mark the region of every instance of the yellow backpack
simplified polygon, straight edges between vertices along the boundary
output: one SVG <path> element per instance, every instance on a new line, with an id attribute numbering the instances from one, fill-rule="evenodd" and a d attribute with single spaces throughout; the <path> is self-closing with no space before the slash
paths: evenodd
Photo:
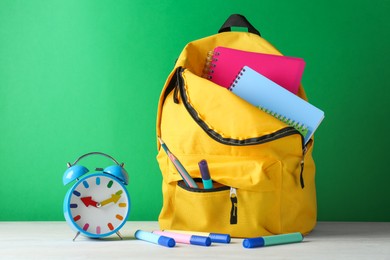
<path id="1" fill-rule="evenodd" d="M 202 76 L 208 52 L 216 47 L 220 46 L 261 53 L 282 55 L 279 51 L 263 38 L 258 32 L 242 15 L 231 15 L 217 34 L 188 43 L 181 53 L 173 70 L 168 77 L 159 99 L 157 119 L 157 134 L 181 163 L 192 178 L 201 186 L 201 176 L 198 164 L 203 159 L 207 160 L 213 185 L 213 189 L 191 188 L 186 185 L 167 154 L 158 142 L 158 153 L 157 158 L 163 177 L 162 189 L 163 195 L 163 204 L 159 219 L 160 229 L 188 230 L 229 234 L 233 237 L 247 237 L 294 232 L 308 233 L 315 227 L 317 214 L 315 180 L 315 165 L 312 157 L 313 139 L 303 146 L 303 137 L 298 131 L 252 105 Z M 236 26 L 248 28 L 248 32 L 233 32 L 229 29 Z M 307 98 L 301 85 L 297 95 L 305 99 Z"/>

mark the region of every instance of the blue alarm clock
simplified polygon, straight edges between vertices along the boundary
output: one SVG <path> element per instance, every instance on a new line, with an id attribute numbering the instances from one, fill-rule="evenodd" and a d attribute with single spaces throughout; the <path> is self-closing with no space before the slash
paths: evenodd
<path id="1" fill-rule="evenodd" d="M 130 211 L 130 197 L 125 185 L 128 185 L 128 174 L 124 168 L 124 164 L 119 164 L 112 156 L 99 152 L 91 152 L 81 156 L 72 164 L 68 163 L 68 167 L 63 176 L 63 184 L 66 185 L 71 182 L 76 181 L 66 194 L 63 205 L 64 215 L 67 222 L 77 233 L 73 240 L 77 238 L 79 234 L 92 238 L 99 238 L 109 236 L 115 233 L 122 239 L 119 231 L 125 223 Z M 89 170 L 85 167 L 77 164 L 81 159 L 93 155 L 98 155 L 106 157 L 112 160 L 116 164 L 103 168 L 97 168 L 95 172 L 88 174 Z"/>

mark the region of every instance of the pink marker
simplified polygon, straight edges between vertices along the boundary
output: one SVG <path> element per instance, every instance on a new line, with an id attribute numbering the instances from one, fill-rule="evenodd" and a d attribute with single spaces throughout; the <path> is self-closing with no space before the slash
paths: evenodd
<path id="1" fill-rule="evenodd" d="M 153 231 L 153 233 L 160 235 L 161 235 L 172 238 L 178 243 L 190 244 L 195 245 L 206 246 L 210 246 L 211 244 L 211 240 L 209 237 L 193 235 L 185 234 L 181 234 L 172 232 L 162 231 Z"/>

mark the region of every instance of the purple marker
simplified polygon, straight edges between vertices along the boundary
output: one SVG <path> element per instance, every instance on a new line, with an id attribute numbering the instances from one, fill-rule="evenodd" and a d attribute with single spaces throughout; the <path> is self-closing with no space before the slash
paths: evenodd
<path id="1" fill-rule="evenodd" d="M 202 175 L 202 180 L 204 188 L 205 189 L 212 189 L 213 187 L 213 185 L 212 180 L 211 180 L 209 171 L 207 162 L 205 161 L 207 160 L 201 160 L 198 164 L 200 169 L 201 177 Z"/>
<path id="2" fill-rule="evenodd" d="M 183 243 L 187 244 L 205 246 L 209 246 L 211 245 L 211 241 L 210 237 L 205 236 L 201 236 L 185 234 L 163 231 L 153 231 L 153 233 L 159 235 L 172 238 L 178 243 Z"/>

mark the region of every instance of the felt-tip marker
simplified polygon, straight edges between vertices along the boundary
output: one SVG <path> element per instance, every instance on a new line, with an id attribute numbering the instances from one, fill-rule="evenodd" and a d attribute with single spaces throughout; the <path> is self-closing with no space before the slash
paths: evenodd
<path id="1" fill-rule="evenodd" d="M 301 233 L 297 232 L 294 233 L 292 233 L 277 235 L 265 236 L 252 238 L 248 238 L 243 240 L 243 247 L 246 248 L 252 248 L 268 246 L 284 244 L 300 242 L 304 239 Z"/>
<path id="2" fill-rule="evenodd" d="M 204 188 L 205 189 L 212 189 L 213 187 L 213 185 L 212 180 L 211 180 L 209 171 L 207 161 L 205 160 L 201 160 L 198 164 L 200 169 L 201 177 L 202 175 L 202 180 Z"/>
<path id="3" fill-rule="evenodd" d="M 165 231 L 153 231 L 154 234 L 162 235 L 164 236 L 173 238 L 177 243 L 181 243 L 194 245 L 205 246 L 210 246 L 211 244 L 211 240 L 209 237 L 205 236 L 200 236 L 187 234 L 183 234 Z"/>
<path id="4" fill-rule="evenodd" d="M 159 143 L 160 141 L 161 146 L 166 153 L 168 157 L 171 161 L 175 167 L 182 178 L 185 184 L 189 187 L 194 188 L 198 188 L 198 187 L 196 183 L 192 178 L 178 159 L 172 154 L 167 146 L 163 140 L 159 137 L 158 136 Z"/>
<path id="5" fill-rule="evenodd" d="M 137 230 L 134 235 L 137 239 L 160 245 L 163 246 L 170 247 L 174 247 L 176 243 L 174 239 L 173 238 L 160 235 L 145 231 L 141 230 Z"/>
<path id="6" fill-rule="evenodd" d="M 212 243 L 225 243 L 227 244 L 231 242 L 231 238 L 229 234 L 216 233 L 200 232 L 196 231 L 178 230 L 164 230 L 164 231 L 176 233 L 185 234 L 196 235 L 201 236 L 205 236 L 209 237 Z"/>

